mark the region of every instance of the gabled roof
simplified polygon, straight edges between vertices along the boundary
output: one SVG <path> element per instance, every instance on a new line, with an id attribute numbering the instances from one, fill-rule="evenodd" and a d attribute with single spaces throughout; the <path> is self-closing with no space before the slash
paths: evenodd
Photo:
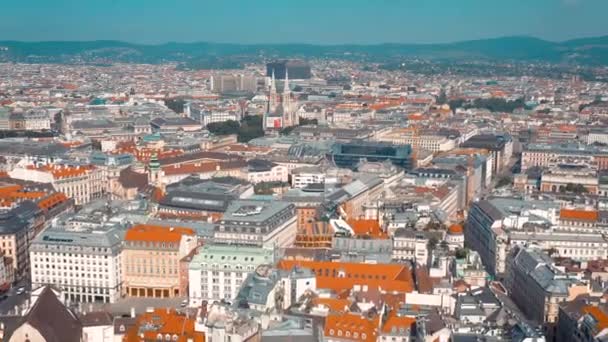
<path id="1" fill-rule="evenodd" d="M 44 337 L 47 342 L 80 342 L 82 334 L 82 324 L 75 315 L 60 302 L 50 287 L 45 287 L 28 313 L 23 318 L 19 325 L 28 324 L 37 330 Z"/>
<path id="2" fill-rule="evenodd" d="M 381 333 L 387 335 L 392 335 L 407 336 L 411 335 L 416 319 L 411 317 L 405 316 L 398 316 L 392 313 L 390 313 L 383 326 L 382 325 Z"/>
<path id="3" fill-rule="evenodd" d="M 359 314 L 337 314 L 335 315 L 328 315 L 325 322 L 324 335 L 326 338 L 344 341 L 352 340 L 353 341 L 376 341 L 377 331 L 377 318 L 368 319 Z"/>
<path id="4" fill-rule="evenodd" d="M 338 292 L 346 290 L 351 290 L 355 285 L 368 286 L 368 288 L 379 288 L 387 292 L 396 292 L 405 293 L 412 292 L 414 288 L 413 279 L 411 270 L 408 266 L 399 264 L 375 264 L 353 263 L 322 261 L 290 260 L 281 260 L 278 265 L 278 268 L 289 270 L 295 267 L 299 267 L 311 269 L 315 273 L 317 282 L 317 287 L 323 289 L 329 289 Z"/>

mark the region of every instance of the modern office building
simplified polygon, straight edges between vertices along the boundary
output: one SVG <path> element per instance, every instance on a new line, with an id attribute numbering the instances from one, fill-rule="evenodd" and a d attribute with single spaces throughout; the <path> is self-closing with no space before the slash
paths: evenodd
<path id="1" fill-rule="evenodd" d="M 348 143 L 337 143 L 332 146 L 331 155 L 335 164 L 340 167 L 352 169 L 356 169 L 358 164 L 363 160 L 373 162 L 377 162 L 389 160 L 394 164 L 407 170 L 411 169 L 413 165 L 412 154 L 412 150 L 410 145 L 397 145 L 389 143 L 360 141 L 353 141 Z"/>
<path id="2" fill-rule="evenodd" d="M 287 70 L 290 79 L 309 79 L 312 77 L 311 72 L 311 66 L 307 62 L 298 60 L 285 60 L 281 61 L 277 61 L 265 64 L 267 69 L 266 76 L 271 78 L 274 72 L 275 78 L 280 79 L 284 79 Z"/>

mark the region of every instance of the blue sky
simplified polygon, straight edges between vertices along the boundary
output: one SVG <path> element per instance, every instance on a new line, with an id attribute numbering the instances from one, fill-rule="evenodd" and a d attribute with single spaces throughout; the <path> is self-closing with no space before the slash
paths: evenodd
<path id="1" fill-rule="evenodd" d="M 246 43 L 317 43 L 321 44 L 398 42 L 407 43 L 433 43 L 516 35 L 528 35 L 557 41 L 580 37 L 608 35 L 608 27 L 605 17 L 608 12 L 608 0 L 338 0 L 0 0 L 0 40 L 93 40 L 108 39 L 144 43 L 204 41 Z"/>

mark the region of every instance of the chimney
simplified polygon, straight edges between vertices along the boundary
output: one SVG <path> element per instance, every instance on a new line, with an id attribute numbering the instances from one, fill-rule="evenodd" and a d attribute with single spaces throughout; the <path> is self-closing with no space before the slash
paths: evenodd
<path id="1" fill-rule="evenodd" d="M 132 307 L 131 306 L 130 313 L 131 318 L 135 318 L 135 309 L 136 308 Z"/>

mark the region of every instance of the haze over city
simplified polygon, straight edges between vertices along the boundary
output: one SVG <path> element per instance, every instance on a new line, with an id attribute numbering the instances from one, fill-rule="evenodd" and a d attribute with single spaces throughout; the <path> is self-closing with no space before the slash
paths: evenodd
<path id="1" fill-rule="evenodd" d="M 137 43 L 191 42 L 196 41 L 226 42 L 247 44 L 256 43 L 366 44 L 387 43 L 438 43 L 522 35 L 557 41 L 583 37 L 608 35 L 604 15 L 608 10 L 608 2 L 601 0 L 522 0 L 500 1 L 469 0 L 451 1 L 438 0 L 326 1 L 315 0 L 303 1 L 268 0 L 262 1 L 238 0 L 216 1 L 182 0 L 177 2 L 154 0 L 104 1 L 96 0 L 76 2 L 69 0 L 28 0 L 4 2 L 0 14 L 0 40 L 54 41 L 61 40 L 118 40 Z"/>

